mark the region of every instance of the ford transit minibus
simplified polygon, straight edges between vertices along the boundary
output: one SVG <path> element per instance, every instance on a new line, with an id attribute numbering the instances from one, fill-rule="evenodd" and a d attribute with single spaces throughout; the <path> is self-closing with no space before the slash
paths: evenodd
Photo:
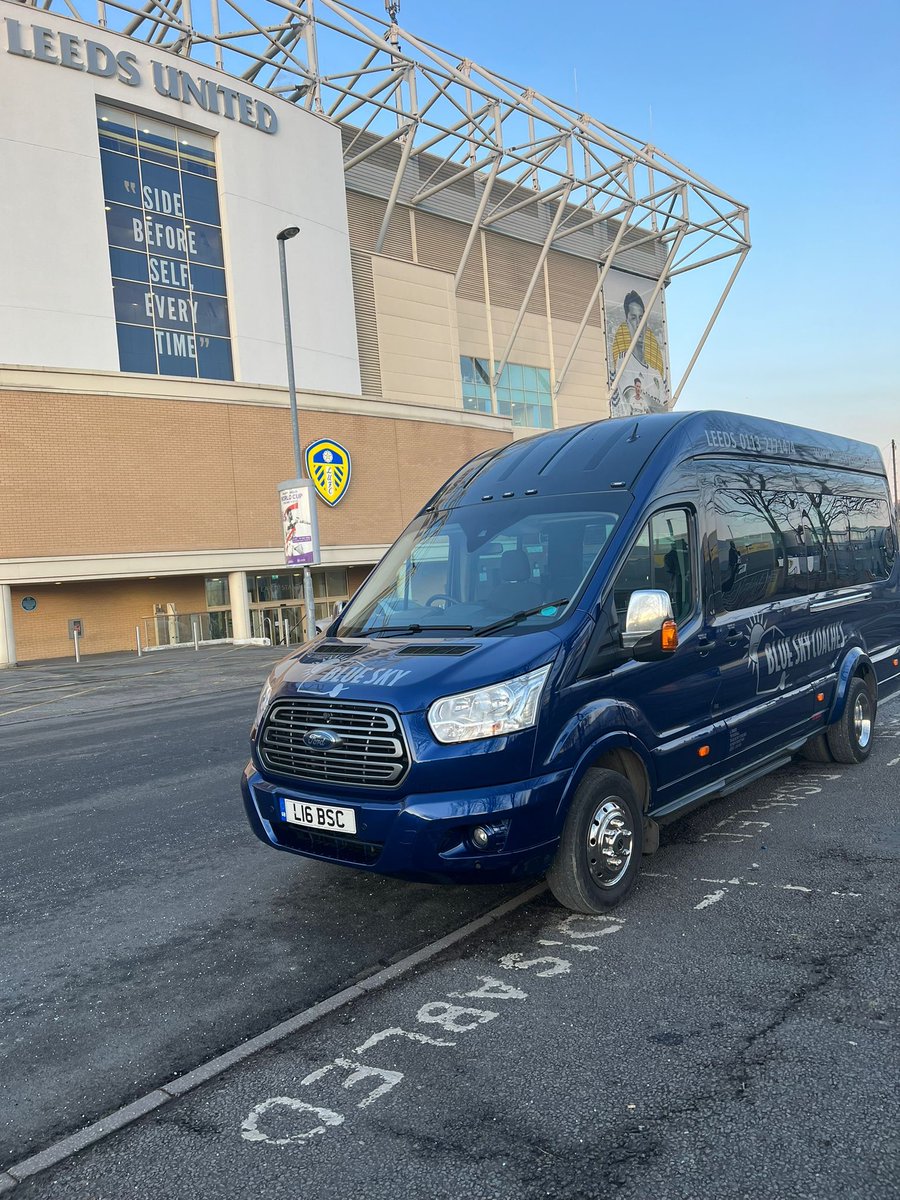
<path id="1" fill-rule="evenodd" d="M 657 848 L 659 824 L 740 787 L 801 752 L 819 762 L 862 763 L 871 751 L 879 700 L 900 687 L 900 582 L 894 514 L 880 454 L 866 444 L 734 413 L 650 414 L 563 428 L 484 453 L 458 470 L 417 515 L 324 635 L 287 656 L 272 672 L 260 696 L 242 788 L 250 826 L 261 840 L 277 849 L 395 876 L 436 881 L 506 881 L 546 876 L 558 901 L 577 912 L 599 912 L 618 903 L 634 884 L 643 856 Z"/>

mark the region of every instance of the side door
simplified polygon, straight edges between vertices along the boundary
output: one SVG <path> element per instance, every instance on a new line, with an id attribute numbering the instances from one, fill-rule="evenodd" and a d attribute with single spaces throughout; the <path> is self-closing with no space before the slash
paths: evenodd
<path id="1" fill-rule="evenodd" d="M 721 480 L 713 499 L 719 547 L 713 572 L 712 609 L 709 633 L 722 680 L 715 711 L 728 725 L 728 757 L 735 770 L 777 753 L 784 745 L 815 733 L 814 714 L 825 712 L 825 701 L 816 700 L 829 658 L 821 653 L 831 632 L 817 628 L 824 623 L 810 613 L 810 601 L 828 567 L 807 498 L 773 468 L 756 468 L 752 474 Z"/>
<path id="2" fill-rule="evenodd" d="M 679 632 L 679 646 L 673 655 L 659 662 L 626 661 L 610 672 L 603 681 L 622 706 L 627 727 L 649 748 L 656 770 L 655 812 L 702 788 L 720 772 L 726 741 L 724 722 L 714 720 L 713 703 L 718 687 L 718 670 L 704 636 L 704 611 L 702 603 L 700 537 L 696 504 L 693 500 L 667 505 L 651 515 L 632 544 L 614 579 L 611 597 L 620 630 L 624 630 L 629 598 L 634 591 L 648 588 L 668 591 Z"/>

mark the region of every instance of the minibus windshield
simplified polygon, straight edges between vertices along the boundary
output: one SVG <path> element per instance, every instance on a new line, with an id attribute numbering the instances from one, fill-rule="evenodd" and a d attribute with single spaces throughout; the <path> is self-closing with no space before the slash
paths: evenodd
<path id="1" fill-rule="evenodd" d="M 338 636 L 352 637 L 427 633 L 435 635 L 511 634 L 551 625 L 562 617 L 596 564 L 630 498 L 623 494 L 589 494 L 552 497 L 523 497 L 465 505 L 419 515 L 383 558 L 339 620 Z"/>

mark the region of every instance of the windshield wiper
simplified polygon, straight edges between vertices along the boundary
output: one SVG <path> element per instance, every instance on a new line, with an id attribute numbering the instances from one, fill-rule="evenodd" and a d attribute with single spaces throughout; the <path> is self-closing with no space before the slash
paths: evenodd
<path id="1" fill-rule="evenodd" d="M 475 631 L 475 636 L 480 636 L 488 634 L 517 623 L 531 616 L 539 614 L 546 608 L 557 608 L 569 603 L 568 597 L 552 601 L 548 601 L 504 618 Z"/>
<path id="2" fill-rule="evenodd" d="M 362 631 L 361 636 L 365 637 L 385 633 L 416 633 L 434 631 L 448 631 L 452 630 L 473 631 L 475 626 L 468 624 L 458 624 L 424 625 L 413 623 L 406 625 L 393 627 L 389 626 L 376 627 Z"/>

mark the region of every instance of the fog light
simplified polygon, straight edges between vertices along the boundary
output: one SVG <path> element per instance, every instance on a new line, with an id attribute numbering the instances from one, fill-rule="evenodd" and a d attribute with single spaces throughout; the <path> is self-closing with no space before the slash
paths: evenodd
<path id="1" fill-rule="evenodd" d="M 479 826 L 472 831 L 472 842 L 478 849 L 483 850 L 488 847 L 490 840 L 490 834 L 488 830 Z"/>

